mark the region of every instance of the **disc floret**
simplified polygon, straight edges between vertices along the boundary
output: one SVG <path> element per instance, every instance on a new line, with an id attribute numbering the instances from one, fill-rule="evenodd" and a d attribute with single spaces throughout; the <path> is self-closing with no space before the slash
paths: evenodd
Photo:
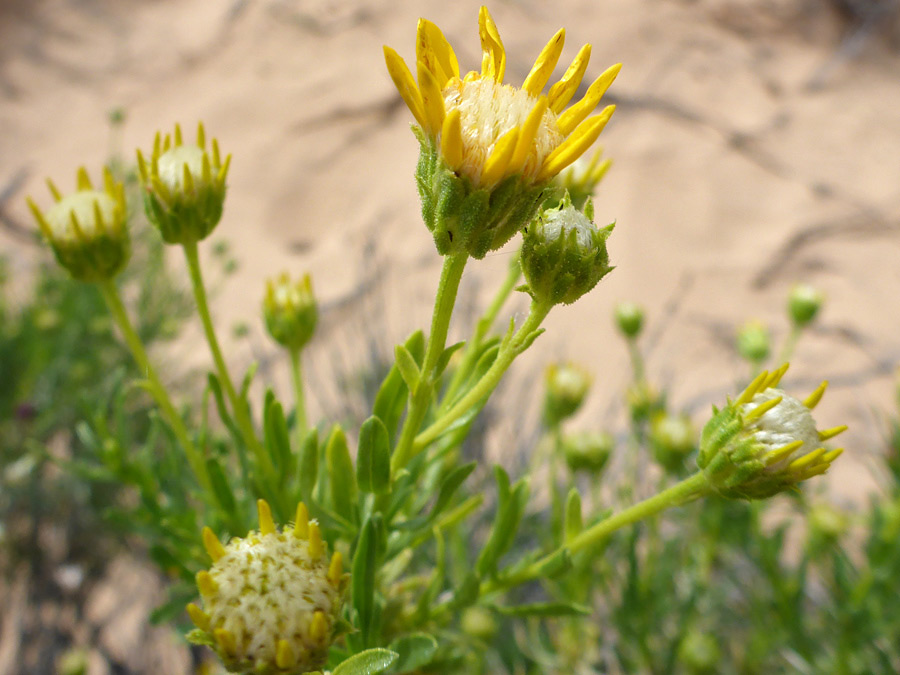
<path id="1" fill-rule="evenodd" d="M 295 524 L 277 531 L 268 503 L 260 499 L 258 505 L 260 529 L 223 545 L 209 527 L 203 529 L 203 543 L 213 562 L 212 567 L 196 574 L 203 607 L 191 603 L 186 610 L 197 628 L 188 635 L 192 642 L 212 646 L 229 672 L 246 672 L 258 675 L 297 675 L 322 668 L 327 659 L 328 650 L 335 637 L 342 598 L 349 576 L 343 574 L 341 554 L 336 552 L 329 558 L 318 522 L 309 519 L 304 503 L 298 505 Z"/>
<path id="2" fill-rule="evenodd" d="M 825 473 L 836 458 L 843 452 L 843 448 L 827 450 L 822 443 L 845 431 L 847 427 L 841 426 L 826 430 L 817 430 L 811 411 L 821 399 L 828 384 L 824 382 L 808 397 L 802 401 L 776 388 L 788 367 L 786 363 L 776 371 L 761 373 L 736 400 L 717 410 L 702 431 L 698 462 L 713 489 L 724 496 L 732 498 L 763 499 L 793 487 L 808 478 Z"/>
<path id="3" fill-rule="evenodd" d="M 479 11 L 479 35 L 483 52 L 481 71 L 462 74 L 454 51 L 438 27 L 424 18 L 419 21 L 416 45 L 416 79 L 397 52 L 385 45 L 384 52 L 389 74 L 416 121 L 415 132 L 422 148 L 416 175 L 425 221 L 441 254 L 465 251 L 477 259 L 504 244 L 536 215 L 544 189 L 551 179 L 577 159 L 593 144 L 616 109 L 609 105 L 596 115 L 590 116 L 620 70 L 620 63 L 608 69 L 591 84 L 581 101 L 564 110 L 578 88 L 586 70 L 592 47 L 585 44 L 561 79 L 542 94 L 563 50 L 565 30 L 558 31 L 543 49 L 521 87 L 504 84 L 506 54 L 496 26 L 485 6 Z"/>
<path id="4" fill-rule="evenodd" d="M 47 184 L 56 202 L 50 209 L 43 213 L 31 198 L 27 201 L 41 231 L 53 250 L 58 262 L 80 281 L 96 282 L 111 279 L 123 268 L 130 255 L 130 244 L 127 226 L 127 212 L 123 184 L 113 179 L 110 169 L 104 169 L 103 189 L 95 189 L 84 166 L 77 172 L 77 191 L 64 197 L 54 183 L 48 179 Z"/>

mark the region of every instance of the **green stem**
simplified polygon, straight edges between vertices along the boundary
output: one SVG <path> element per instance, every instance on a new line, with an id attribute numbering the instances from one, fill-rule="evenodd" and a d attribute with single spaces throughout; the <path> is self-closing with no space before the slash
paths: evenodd
<path id="1" fill-rule="evenodd" d="M 295 411 L 296 425 L 298 440 L 298 447 L 301 445 L 307 430 L 307 423 L 302 375 L 301 349 L 290 349 L 293 383 L 295 391 Z"/>
<path id="2" fill-rule="evenodd" d="M 627 339 L 628 348 L 633 372 L 633 381 L 636 383 L 643 381 L 644 377 L 644 364 L 643 357 L 637 345 L 636 339 L 632 337 Z"/>
<path id="3" fill-rule="evenodd" d="M 417 451 L 413 449 L 413 442 L 421 426 L 430 403 L 436 378 L 435 367 L 445 346 L 450 321 L 455 303 L 460 281 L 468 258 L 468 253 L 460 253 L 445 256 L 434 306 L 431 327 L 418 386 L 410 394 L 406 417 L 391 462 L 392 473 L 402 469 L 415 455 Z"/>
<path id="4" fill-rule="evenodd" d="M 533 302 L 528 317 L 516 333 L 503 341 L 494 363 L 476 384 L 448 410 L 417 436 L 414 443 L 414 454 L 420 451 L 435 439 L 453 423 L 472 409 L 480 405 L 499 383 L 502 377 L 513 361 L 530 343 L 531 336 L 540 326 L 553 306 Z"/>
<path id="5" fill-rule="evenodd" d="M 188 432 L 182 419 L 175 409 L 167 392 L 151 364 L 142 342 L 132 324 L 113 280 L 109 279 L 99 282 L 99 287 L 113 318 L 124 338 L 139 368 L 149 383 L 149 390 L 159 406 L 166 420 L 184 449 L 189 463 L 200 485 L 208 494 L 212 494 L 211 485 L 204 460 L 201 453 L 190 439 Z"/>
<path id="6" fill-rule="evenodd" d="M 470 374 L 477 362 L 484 340 L 491 329 L 500 311 L 510 296 L 521 276 L 521 270 L 517 255 L 511 263 L 506 277 L 488 308 L 478 322 L 473 337 L 466 344 L 458 367 L 455 371 L 441 402 L 439 410 L 443 412 L 451 405 L 459 388 Z"/>
<path id="7" fill-rule="evenodd" d="M 797 342 L 803 330 L 800 326 L 793 324 L 790 332 L 786 339 L 779 356 L 777 363 L 780 364 L 788 362 L 792 356 L 796 347 Z"/>
<path id="8" fill-rule="evenodd" d="M 498 581 L 489 581 L 482 584 L 481 594 L 484 594 L 507 588 L 536 579 L 542 566 L 560 552 L 564 548 L 573 554 L 591 547 L 603 541 L 618 529 L 650 517 L 668 508 L 680 505 L 709 493 L 708 482 L 703 472 L 698 472 L 673 486 L 616 514 L 594 525 L 567 542 L 562 547 L 533 563 L 514 575 Z"/>
<path id="9" fill-rule="evenodd" d="M 232 406 L 234 417 L 246 445 L 253 451 L 264 471 L 270 475 L 274 474 L 274 466 L 257 437 L 246 406 L 238 395 L 226 365 L 211 318 L 206 291 L 201 272 L 197 243 L 193 242 L 183 245 L 196 303 L 220 382 Z"/>

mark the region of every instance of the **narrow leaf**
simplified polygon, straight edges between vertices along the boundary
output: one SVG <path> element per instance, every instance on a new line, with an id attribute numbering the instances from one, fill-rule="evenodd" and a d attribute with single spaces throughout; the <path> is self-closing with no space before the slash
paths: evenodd
<path id="1" fill-rule="evenodd" d="M 357 462 L 357 478 L 360 491 L 378 494 L 386 494 L 390 489 L 390 442 L 388 432 L 383 422 L 377 417 L 371 416 L 363 424 L 360 429 Z"/>

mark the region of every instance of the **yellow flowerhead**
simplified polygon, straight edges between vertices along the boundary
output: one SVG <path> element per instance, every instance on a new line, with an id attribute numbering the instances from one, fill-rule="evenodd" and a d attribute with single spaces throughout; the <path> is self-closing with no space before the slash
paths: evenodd
<path id="1" fill-rule="evenodd" d="M 52 247 L 59 263 L 69 271 L 75 279 L 92 282 L 112 279 L 122 268 L 130 256 L 130 245 L 127 227 L 127 214 L 123 184 L 114 180 L 108 169 L 104 170 L 103 190 L 96 190 L 83 166 L 77 173 L 77 191 L 64 197 L 52 181 L 46 181 L 56 202 L 54 206 L 43 213 L 29 197 L 27 202 L 44 236 Z"/>
<path id="2" fill-rule="evenodd" d="M 212 647 L 230 672 L 250 672 L 260 675 L 297 675 L 321 668 L 326 662 L 329 648 L 334 638 L 348 575 L 343 575 L 341 553 L 334 553 L 329 559 L 317 521 L 309 521 L 306 505 L 299 503 L 295 524 L 277 531 L 267 502 L 258 500 L 260 530 L 250 532 L 246 538 L 234 538 L 225 546 L 208 527 L 203 529 L 203 542 L 213 562 L 211 570 L 199 572 L 196 577 L 204 608 L 191 603 L 186 610 L 197 628 L 187 636 L 193 642 Z"/>
<path id="3" fill-rule="evenodd" d="M 581 101 L 564 110 L 580 84 L 587 67 L 591 46 L 585 44 L 561 79 L 543 93 L 562 52 L 565 33 L 561 28 L 543 49 L 521 87 L 502 83 L 507 57 L 497 29 L 486 7 L 479 12 L 479 34 L 483 53 L 481 70 L 461 75 L 456 55 L 440 29 L 426 19 L 419 20 L 416 45 L 416 80 L 399 54 L 388 46 L 383 47 L 389 73 L 417 123 L 422 152 L 417 177 L 425 218 L 441 254 L 463 248 L 476 258 L 502 245 L 533 217 L 541 192 L 553 177 L 581 156 L 596 140 L 615 108 L 609 105 L 597 115 L 590 115 L 620 70 L 620 63 L 608 69 L 591 84 Z M 453 184 L 452 177 L 462 181 L 462 185 Z M 456 223 L 463 212 L 465 223 Z"/>
<path id="4" fill-rule="evenodd" d="M 712 488 L 724 496 L 733 498 L 756 499 L 766 498 L 789 488 L 813 476 L 825 473 L 835 459 L 843 452 L 842 448 L 828 450 L 821 444 L 846 430 L 846 425 L 819 431 L 810 412 L 821 399 L 827 387 L 826 381 L 802 401 L 776 388 L 788 367 L 787 363 L 775 371 L 761 373 L 736 400 L 717 410 L 702 431 L 697 464 L 704 472 Z"/>
<path id="5" fill-rule="evenodd" d="M 139 149 L 137 155 L 141 182 L 145 192 L 145 209 L 149 220 L 158 227 L 165 242 L 173 244 L 193 244 L 207 237 L 218 223 L 222 214 L 226 188 L 225 182 L 230 162 L 230 154 L 222 161 L 217 140 L 212 138 L 211 150 L 207 152 L 205 131 L 201 122 L 198 127 L 196 144 L 184 144 L 180 126 L 176 124 L 173 136 L 156 134 L 150 161 L 146 161 Z"/>

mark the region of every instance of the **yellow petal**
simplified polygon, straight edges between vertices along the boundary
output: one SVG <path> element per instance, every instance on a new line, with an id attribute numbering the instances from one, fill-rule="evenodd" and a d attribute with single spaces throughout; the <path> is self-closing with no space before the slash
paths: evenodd
<path id="1" fill-rule="evenodd" d="M 557 174 L 581 156 L 597 139 L 615 110 L 615 106 L 609 105 L 601 113 L 585 121 L 577 127 L 573 133 L 545 159 L 538 177 L 538 181 L 548 180 Z"/>
<path id="2" fill-rule="evenodd" d="M 48 240 L 52 238 L 52 230 L 34 201 L 30 197 L 26 197 L 26 201 L 42 233 Z"/>
<path id="3" fill-rule="evenodd" d="M 46 184 L 54 199 L 57 202 L 61 201 L 63 197 L 61 193 L 55 184 L 51 179 L 47 178 L 46 180 Z"/>
<path id="4" fill-rule="evenodd" d="M 210 617 L 204 612 L 194 603 L 190 603 L 186 606 L 186 610 L 191 620 L 197 628 L 203 631 L 208 631 Z"/>
<path id="5" fill-rule="evenodd" d="M 320 527 L 316 521 L 312 521 L 309 525 L 309 555 L 313 560 L 320 558 L 324 552 L 324 546 Z"/>
<path id="6" fill-rule="evenodd" d="M 214 563 L 225 555 L 225 548 L 212 530 L 208 526 L 203 528 L 202 533 L 202 538 L 205 549 Z"/>
<path id="7" fill-rule="evenodd" d="M 796 471 L 813 466 L 826 452 L 826 448 L 819 448 L 793 461 L 788 465 L 788 469 L 792 471 Z"/>
<path id="8" fill-rule="evenodd" d="M 802 440 L 796 440 L 781 447 L 768 452 L 765 457 L 765 462 L 766 466 L 771 466 L 776 463 L 785 459 L 804 444 Z"/>
<path id="9" fill-rule="evenodd" d="M 206 138 L 204 125 L 203 125 L 202 121 L 198 123 L 197 138 L 197 146 L 202 149 L 205 149 L 205 142 Z"/>
<path id="10" fill-rule="evenodd" d="M 441 152 L 444 159 L 451 170 L 456 171 L 462 163 L 463 157 L 463 148 L 460 111 L 454 107 L 445 117 L 442 125 L 441 136 Z"/>
<path id="11" fill-rule="evenodd" d="M 426 121 L 422 99 L 421 95 L 409 70 L 402 58 L 390 47 L 384 46 L 384 54 L 388 71 L 399 93 L 419 125 L 425 127 Z"/>
<path id="12" fill-rule="evenodd" d="M 276 530 L 270 507 L 264 499 L 258 499 L 257 503 L 260 531 L 264 535 L 273 534 Z"/>
<path id="13" fill-rule="evenodd" d="M 417 67 L 418 82 L 423 104 L 427 126 L 425 127 L 435 138 L 441 130 L 443 119 L 445 113 L 443 95 L 436 79 L 425 63 L 418 61 Z"/>
<path id="14" fill-rule="evenodd" d="M 221 649 L 230 656 L 233 656 L 237 654 L 237 642 L 234 634 L 229 630 L 222 628 L 218 628 L 214 630 L 214 636 Z"/>
<path id="15" fill-rule="evenodd" d="M 459 77 L 459 67 L 457 58 L 451 46 L 439 28 L 431 22 L 425 19 L 420 19 L 417 29 L 416 59 L 426 63 L 438 82 L 439 87 L 443 89 L 449 79 Z"/>
<path id="16" fill-rule="evenodd" d="M 84 167 L 80 167 L 77 172 L 77 186 L 78 190 L 92 190 L 93 186 L 87 173 L 86 169 Z"/>
<path id="17" fill-rule="evenodd" d="M 826 380 L 821 383 L 803 402 L 804 406 L 811 410 L 815 408 L 822 398 L 828 386 L 828 381 Z"/>
<path id="18" fill-rule="evenodd" d="M 483 51 L 482 66 L 482 76 L 491 77 L 497 82 L 501 82 L 505 73 L 506 57 L 504 48 L 497 28 L 491 16 L 486 7 L 482 6 L 479 12 L 479 35 Z"/>
<path id="19" fill-rule="evenodd" d="M 560 80 L 551 87 L 548 94 L 549 107 L 558 115 L 568 103 L 580 85 L 588 64 L 591 53 L 591 45 L 585 43 Z"/>
<path id="20" fill-rule="evenodd" d="M 482 186 L 487 187 L 491 186 L 501 179 L 504 175 L 509 164 L 516 146 L 520 132 L 518 127 L 514 127 L 495 142 L 492 152 L 485 162 L 481 177 L 481 181 Z"/>
<path id="21" fill-rule="evenodd" d="M 768 371 L 763 371 L 748 385 L 744 391 L 734 403 L 735 407 L 748 403 L 762 388 L 762 385 L 768 377 Z"/>
<path id="22" fill-rule="evenodd" d="M 621 68 L 621 64 L 616 64 L 608 69 L 591 84 L 583 98 L 577 103 L 561 114 L 558 120 L 558 128 L 563 135 L 568 135 L 583 121 L 588 117 L 595 108 L 604 94 L 615 79 Z"/>
<path id="23" fill-rule="evenodd" d="M 825 453 L 821 458 L 822 462 L 826 464 L 830 464 L 831 463 L 844 452 L 844 448 L 838 448 Z"/>
<path id="24" fill-rule="evenodd" d="M 819 440 L 823 441 L 828 440 L 835 437 L 848 429 L 848 425 L 843 425 L 825 430 L 818 431 Z"/>
<path id="25" fill-rule="evenodd" d="M 763 403 L 744 415 L 744 420 L 748 422 L 754 419 L 760 418 L 783 401 L 783 396 L 778 396 Z"/>
<path id="26" fill-rule="evenodd" d="M 217 584 L 209 572 L 205 570 L 201 570 L 196 576 L 197 585 L 201 595 L 207 597 L 215 595 L 218 591 L 218 586 Z"/>
<path id="27" fill-rule="evenodd" d="M 328 624 L 324 612 L 317 610 L 314 613 L 310 626 L 310 637 L 316 642 L 321 644 L 326 641 L 328 630 Z"/>
<path id="28" fill-rule="evenodd" d="M 539 55 L 521 88 L 534 96 L 538 96 L 548 81 L 559 60 L 565 41 L 565 29 L 560 29 L 547 44 Z"/>
<path id="29" fill-rule="evenodd" d="M 288 669 L 293 668 L 296 663 L 295 657 L 288 641 L 284 639 L 279 639 L 277 642 L 275 661 L 278 668 L 287 670 Z"/>
<path id="30" fill-rule="evenodd" d="M 296 511 L 294 529 L 294 537 L 305 539 L 309 537 L 309 515 L 307 507 L 303 502 L 299 502 Z"/>
<path id="31" fill-rule="evenodd" d="M 327 577 L 333 586 L 338 586 L 340 582 L 343 573 L 342 560 L 342 556 L 340 552 L 335 552 L 332 557 L 329 567 Z"/>
<path id="32" fill-rule="evenodd" d="M 766 381 L 763 389 L 769 388 L 777 386 L 789 368 L 789 363 L 785 363 L 775 371 L 773 371 Z"/>
<path id="33" fill-rule="evenodd" d="M 534 145 L 534 140 L 548 106 L 548 100 L 546 96 L 541 96 L 522 125 L 514 152 L 507 168 L 506 173 L 511 175 L 522 170 Z"/>

